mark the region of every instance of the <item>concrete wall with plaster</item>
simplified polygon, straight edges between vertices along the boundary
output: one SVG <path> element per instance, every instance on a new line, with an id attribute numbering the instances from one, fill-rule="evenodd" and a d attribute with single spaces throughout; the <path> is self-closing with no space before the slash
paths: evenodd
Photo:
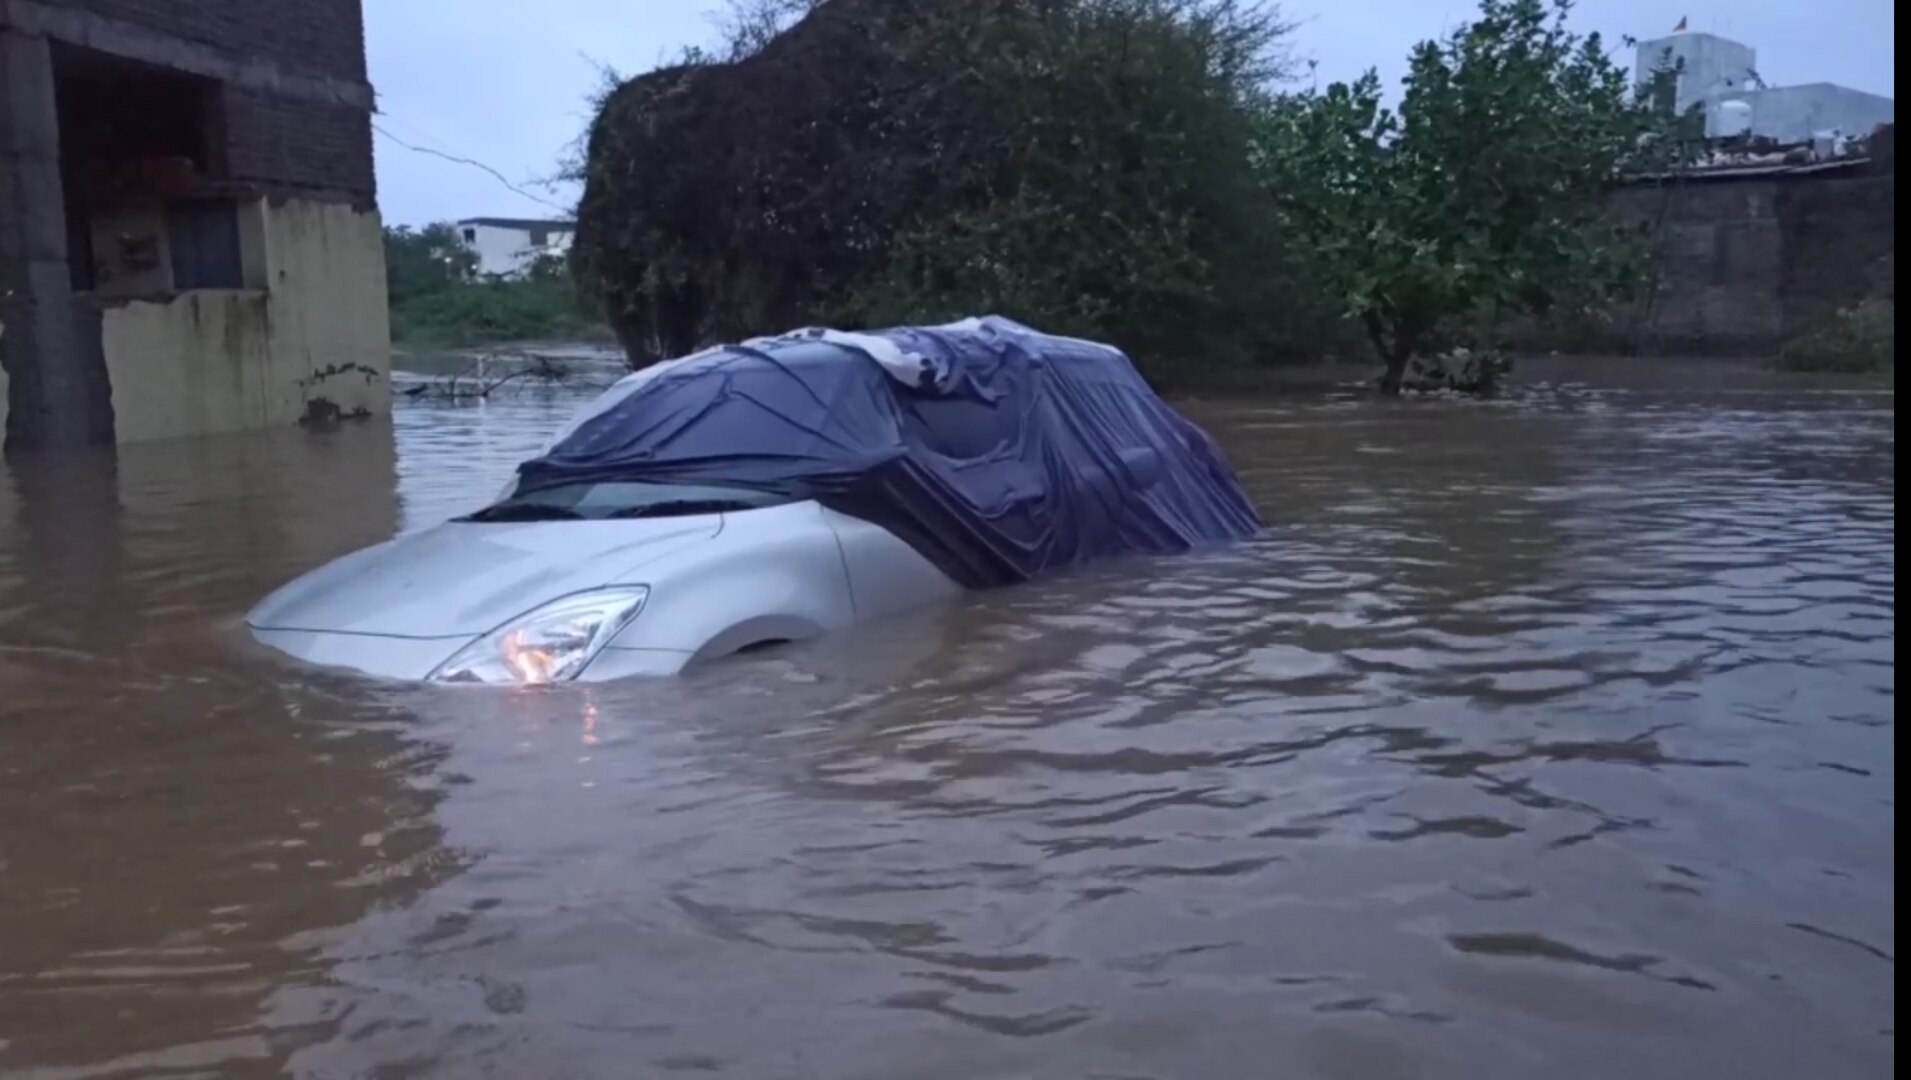
<path id="1" fill-rule="evenodd" d="M 1718 92 L 1747 88 L 1754 82 L 1757 51 L 1741 43 L 1705 32 L 1682 32 L 1670 36 L 1639 43 L 1636 49 L 1635 82 L 1645 86 L 1662 68 L 1677 71 L 1674 110 L 1681 114 Z"/>
<path id="2" fill-rule="evenodd" d="M 388 344 L 370 121 L 375 96 L 366 80 L 361 0 L 0 0 L 0 323 L 0 415 L 9 451 L 66 448 L 384 411 Z M 242 255 L 231 255 L 231 207 L 241 210 Z M 139 112 L 141 139 L 121 138 L 124 120 Z M 169 261 L 168 229 L 183 239 Z"/>
<path id="3" fill-rule="evenodd" d="M 381 231 L 378 214 L 339 204 L 261 201 L 252 207 L 262 248 L 264 289 L 194 291 L 157 299 L 107 303 L 102 312 L 104 345 L 120 443 L 388 413 L 389 336 Z"/>
<path id="4" fill-rule="evenodd" d="M 1785 143 L 1807 142 L 1817 133 L 1836 130 L 1848 136 L 1869 136 L 1878 125 L 1895 123 L 1895 99 L 1829 83 L 1817 83 L 1718 95 L 1708 100 L 1708 118 L 1714 117 L 1709 107 L 1722 102 L 1737 101 L 1749 106 L 1750 133 Z M 1737 134 L 1718 130 L 1716 123 L 1708 122 L 1708 135 Z"/>
<path id="5" fill-rule="evenodd" d="M 506 277 L 518 277 L 526 273 L 537 259 L 544 256 L 564 256 L 570 251 L 574 238 L 574 229 L 552 225 L 543 227 L 509 226 L 474 219 L 459 223 L 460 240 L 477 256 L 479 274 Z"/>
<path id="6" fill-rule="evenodd" d="M 1894 99 L 1826 82 L 1766 88 L 1756 70 L 1757 52 L 1747 45 L 1709 33 L 1685 32 L 1637 44 L 1634 77 L 1642 88 L 1665 66 L 1677 69 L 1674 110 L 1681 114 L 1694 107 L 1706 108 L 1708 136 L 1721 137 L 1740 134 L 1741 130 L 1725 130 L 1715 109 L 1723 102 L 1740 102 L 1749 108 L 1750 134 L 1787 143 L 1805 142 L 1818 132 L 1837 130 L 1849 136 L 1868 136 L 1876 125 L 1894 122 Z"/>

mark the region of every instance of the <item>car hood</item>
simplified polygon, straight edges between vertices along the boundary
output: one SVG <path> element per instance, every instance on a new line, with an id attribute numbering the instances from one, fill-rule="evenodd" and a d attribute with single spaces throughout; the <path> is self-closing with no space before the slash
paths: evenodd
<path id="1" fill-rule="evenodd" d="M 644 583 L 629 576 L 657 558 L 716 536 L 722 529 L 721 514 L 622 521 L 571 521 L 493 524 L 453 522 L 351 554 L 289 583 L 257 605 L 246 621 L 255 629 L 428 638 L 474 637 L 555 599 L 605 585 Z"/>

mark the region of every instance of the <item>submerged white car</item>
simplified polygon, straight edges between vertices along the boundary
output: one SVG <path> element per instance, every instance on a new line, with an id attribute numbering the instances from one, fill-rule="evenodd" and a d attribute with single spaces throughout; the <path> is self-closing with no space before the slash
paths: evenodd
<path id="1" fill-rule="evenodd" d="M 975 587 L 1009 582 L 1106 554 L 1184 550 L 1200 541 L 1246 536 L 1259 522 L 1210 439 L 1157 400 L 1118 350 L 991 320 L 859 336 L 813 331 L 706 352 L 635 373 L 592 404 L 489 506 L 471 515 L 346 556 L 280 588 L 246 617 L 256 640 L 301 660 L 398 680 L 523 685 L 676 674 L 688 665 L 904 612 Z"/>
<path id="2" fill-rule="evenodd" d="M 908 545 L 876 525 L 827 510 L 814 500 L 789 500 L 738 489 L 616 482 L 585 482 L 504 501 L 478 514 L 345 557 L 290 584 L 261 603 L 247 619 L 257 640 L 304 660 L 396 679 L 525 684 L 675 674 L 691 663 L 774 643 L 797 641 L 957 594 L 961 587 Z"/>

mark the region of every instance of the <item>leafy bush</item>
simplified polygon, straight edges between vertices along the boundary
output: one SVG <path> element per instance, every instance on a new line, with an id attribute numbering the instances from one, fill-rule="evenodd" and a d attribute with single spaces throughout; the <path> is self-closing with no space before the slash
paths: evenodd
<path id="1" fill-rule="evenodd" d="M 1780 353 L 1780 367 L 1794 371 L 1841 373 L 1868 373 L 1894 370 L 1894 311 L 1888 306 L 1847 309 L 1838 313 L 1825 328 L 1789 343 Z"/>

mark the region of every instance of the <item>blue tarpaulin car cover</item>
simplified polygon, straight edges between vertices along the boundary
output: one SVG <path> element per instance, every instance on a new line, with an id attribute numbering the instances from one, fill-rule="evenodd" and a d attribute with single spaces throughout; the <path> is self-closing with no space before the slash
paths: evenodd
<path id="1" fill-rule="evenodd" d="M 1171 553 L 1250 536 L 1261 523 L 1216 442 L 1157 398 L 1122 351 L 1105 345 L 1040 333 L 1006 319 L 990 318 L 943 326 L 849 334 L 815 329 L 713 350 L 652 367 L 626 378 L 583 413 L 543 456 L 519 466 L 519 494 L 580 481 L 634 481 L 728 486 L 809 499 L 887 528 L 964 586 L 975 588 L 1011 583 L 1106 556 Z"/>

